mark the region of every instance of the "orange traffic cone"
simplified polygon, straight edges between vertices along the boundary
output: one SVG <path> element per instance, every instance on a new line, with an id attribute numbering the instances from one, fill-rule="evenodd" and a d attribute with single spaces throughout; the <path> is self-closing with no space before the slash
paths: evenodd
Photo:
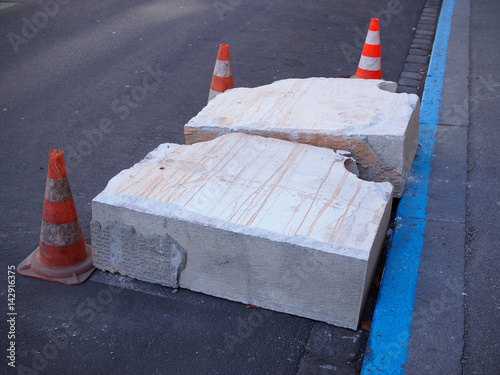
<path id="1" fill-rule="evenodd" d="M 48 171 L 39 247 L 17 267 L 18 273 L 24 276 L 71 285 L 75 285 L 83 283 L 95 269 L 92 263 L 91 245 L 85 245 L 68 179 L 62 150 L 50 150 L 49 155 Z"/>
<path id="2" fill-rule="evenodd" d="M 380 44 L 379 21 L 377 18 L 372 18 L 370 24 L 368 32 L 356 74 L 354 78 L 371 79 L 382 79 L 381 66 L 381 53 Z"/>
<path id="3" fill-rule="evenodd" d="M 212 79 L 211 86 L 208 98 L 209 103 L 214 97 L 230 88 L 234 88 L 228 45 L 226 44 L 220 44 L 217 58 L 214 70 Z"/>

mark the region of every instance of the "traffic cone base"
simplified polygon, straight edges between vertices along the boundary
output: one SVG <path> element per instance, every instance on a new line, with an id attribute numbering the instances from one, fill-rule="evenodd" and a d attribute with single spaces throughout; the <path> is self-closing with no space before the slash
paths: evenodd
<path id="1" fill-rule="evenodd" d="M 92 247 L 85 244 L 68 180 L 63 153 L 61 150 L 50 150 L 49 155 L 49 160 L 39 247 L 17 267 L 19 275 L 71 285 L 80 284 L 86 280 L 95 269 L 92 263 Z"/>
<path id="2" fill-rule="evenodd" d="M 68 266 L 59 266 L 55 267 L 42 264 L 40 261 L 40 246 L 22 262 L 21 262 L 17 268 L 18 273 L 23 276 L 49 281 L 70 285 L 77 285 L 85 282 L 95 269 L 92 262 L 92 249 L 90 245 L 85 244 L 86 250 L 86 258 L 79 264 Z"/>

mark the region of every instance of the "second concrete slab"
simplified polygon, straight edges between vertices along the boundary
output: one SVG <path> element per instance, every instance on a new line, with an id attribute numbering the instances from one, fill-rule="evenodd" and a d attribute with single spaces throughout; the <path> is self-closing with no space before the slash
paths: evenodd
<path id="1" fill-rule="evenodd" d="M 240 132 L 330 148 L 336 151 L 349 151 L 358 164 L 360 178 L 371 181 L 388 181 L 394 185 L 394 196 L 401 197 L 417 148 L 420 100 L 416 94 L 396 93 L 396 83 L 380 80 L 329 78 L 308 78 L 306 79 L 288 79 L 275 82 L 271 84 L 254 88 L 238 88 L 229 90 L 219 95 L 185 126 L 186 143 L 190 144 L 211 139 L 230 132 Z"/>

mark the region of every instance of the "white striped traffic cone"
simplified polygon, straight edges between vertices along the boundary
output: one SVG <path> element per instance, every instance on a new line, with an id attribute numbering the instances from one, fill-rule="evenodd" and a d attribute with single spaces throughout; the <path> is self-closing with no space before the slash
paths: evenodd
<path id="1" fill-rule="evenodd" d="M 39 247 L 19 265 L 17 269 L 19 274 L 24 276 L 71 285 L 82 284 L 91 274 L 95 268 L 92 261 L 92 247 L 85 244 L 69 183 L 63 154 L 62 150 L 50 150 L 49 155 L 49 161 Z"/>
<path id="2" fill-rule="evenodd" d="M 358 67 L 355 78 L 370 79 L 382 79 L 381 66 L 381 53 L 380 44 L 379 21 L 377 18 L 372 18 L 370 24 L 368 32 Z"/>
<path id="3" fill-rule="evenodd" d="M 219 49 L 218 55 L 214 70 L 213 75 L 211 86 L 208 98 L 209 103 L 214 97 L 230 88 L 234 88 L 231 66 L 230 61 L 228 45 L 224 44 L 220 44 Z"/>

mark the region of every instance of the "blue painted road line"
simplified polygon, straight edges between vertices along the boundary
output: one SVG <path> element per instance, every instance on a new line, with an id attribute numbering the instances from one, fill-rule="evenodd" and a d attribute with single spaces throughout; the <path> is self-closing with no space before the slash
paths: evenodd
<path id="1" fill-rule="evenodd" d="M 419 129 L 419 147 L 406 185 L 404 194 L 398 206 L 392 245 L 388 253 L 364 361 L 361 374 L 404 374 L 408 353 L 420 261 L 426 224 L 426 211 L 429 179 L 432 166 L 432 158 L 436 134 L 439 121 L 441 98 L 450 30 L 454 4 L 454 0 L 443 0 L 440 16 L 432 52 L 421 105 Z"/>

